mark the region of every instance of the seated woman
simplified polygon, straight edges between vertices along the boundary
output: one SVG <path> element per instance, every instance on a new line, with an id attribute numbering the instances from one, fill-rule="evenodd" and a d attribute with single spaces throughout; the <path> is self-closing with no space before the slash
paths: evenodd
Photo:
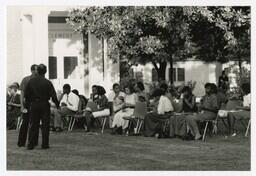
<path id="1" fill-rule="evenodd" d="M 243 101 L 242 106 L 237 106 L 236 109 L 238 111 L 234 112 L 229 112 L 228 114 L 228 118 L 229 132 L 231 132 L 232 136 L 236 136 L 236 132 L 234 126 L 235 128 L 235 121 L 237 120 L 241 120 L 250 119 L 250 107 L 251 103 L 250 90 L 250 83 L 244 83 L 242 86 L 242 93 L 244 94 L 243 99 Z"/>
<path id="2" fill-rule="evenodd" d="M 137 97 L 132 86 L 127 86 L 126 85 L 125 90 L 126 95 L 124 99 L 124 104 L 120 107 L 119 111 L 114 115 L 112 126 L 113 130 L 113 132 L 111 133 L 116 134 L 118 128 L 122 128 L 123 135 L 126 131 L 128 127 L 129 121 L 122 118 L 124 117 L 128 117 L 132 116 L 134 112 L 135 104 L 137 101 Z"/>
<path id="3" fill-rule="evenodd" d="M 118 83 L 114 83 L 112 89 L 114 90 L 109 94 L 108 98 L 110 107 L 111 116 L 109 119 L 109 126 L 111 127 L 112 125 L 114 114 L 121 109 L 121 107 L 124 102 L 125 93 L 121 91 L 120 86 Z"/>
<path id="4" fill-rule="evenodd" d="M 195 140 L 199 140 L 202 137 L 199 131 L 199 128 L 197 122 L 208 120 L 212 120 L 215 119 L 218 111 L 218 103 L 216 94 L 212 92 L 212 84 L 210 83 L 206 83 L 205 86 L 205 91 L 206 95 L 203 97 L 201 102 L 198 107 L 201 112 L 198 114 L 192 115 L 188 115 L 186 118 L 187 126 L 188 124 L 190 131 L 191 129 L 192 134 L 195 138 Z"/>
<path id="5" fill-rule="evenodd" d="M 170 119 L 170 137 L 176 137 L 174 136 L 183 137 L 185 136 L 187 131 L 186 118 L 186 114 L 182 115 L 182 114 L 178 116 L 174 116 L 174 117 Z M 195 97 L 192 92 L 191 88 L 187 86 L 185 86 L 182 90 L 182 94 L 180 98 L 180 99 L 182 106 L 182 112 L 187 113 L 193 113 L 197 112 L 197 109 L 195 101 Z"/>
<path id="6" fill-rule="evenodd" d="M 153 136 L 155 135 L 157 137 L 162 137 L 163 135 L 163 124 L 170 116 L 173 110 L 173 107 L 169 98 L 165 96 L 165 91 L 164 93 L 163 89 L 156 89 L 153 93 L 154 100 L 153 105 L 154 103 L 153 112 L 148 113 L 145 117 L 144 122 L 144 136 L 149 137 Z"/>
<path id="7" fill-rule="evenodd" d="M 13 83 L 13 84 L 9 86 L 10 90 L 10 98 L 8 103 L 7 104 L 7 128 L 8 130 L 12 129 L 16 129 L 17 121 L 18 117 L 21 115 L 20 106 L 21 108 L 20 100 L 20 96 L 17 91 L 19 87 L 19 84 L 17 83 Z"/>
<path id="8" fill-rule="evenodd" d="M 95 118 L 101 117 L 108 116 L 110 115 L 110 111 L 108 105 L 108 100 L 105 94 L 106 93 L 105 89 L 101 86 L 97 86 L 97 92 L 98 96 L 97 101 L 94 102 L 99 106 L 95 110 L 93 109 L 90 110 L 86 108 L 85 112 L 84 113 L 85 118 L 87 125 L 87 132 L 90 132 L 92 123 L 93 123 Z"/>

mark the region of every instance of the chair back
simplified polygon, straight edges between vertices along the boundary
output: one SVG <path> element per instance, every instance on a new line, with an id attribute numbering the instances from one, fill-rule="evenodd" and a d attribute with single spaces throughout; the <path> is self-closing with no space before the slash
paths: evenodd
<path id="1" fill-rule="evenodd" d="M 134 112 L 134 116 L 137 118 L 144 119 L 147 112 L 147 103 L 145 102 L 136 102 Z"/>

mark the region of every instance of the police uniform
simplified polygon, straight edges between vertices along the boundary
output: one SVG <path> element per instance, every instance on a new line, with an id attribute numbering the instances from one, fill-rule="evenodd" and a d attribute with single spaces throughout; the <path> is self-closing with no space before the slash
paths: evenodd
<path id="1" fill-rule="evenodd" d="M 27 104 L 28 104 L 30 111 L 29 115 L 30 117 L 30 123 L 28 141 L 28 149 L 33 149 L 34 147 L 35 141 L 36 141 L 38 137 L 38 133 L 37 132 L 39 129 L 40 123 L 40 119 L 42 122 L 42 148 L 49 148 L 49 138 L 50 116 L 50 106 L 49 101 L 51 97 L 56 106 L 59 107 L 59 103 L 57 99 L 56 92 L 51 82 L 42 76 L 38 75 L 30 80 L 28 83 L 24 96 Z"/>

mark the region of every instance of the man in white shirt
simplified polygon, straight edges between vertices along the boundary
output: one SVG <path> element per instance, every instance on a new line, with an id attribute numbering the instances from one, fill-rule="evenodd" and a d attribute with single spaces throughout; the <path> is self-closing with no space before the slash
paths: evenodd
<path id="1" fill-rule="evenodd" d="M 72 91 L 71 93 L 71 88 L 69 84 L 65 84 L 63 87 L 63 93 L 61 97 L 60 104 L 60 109 L 52 109 L 52 112 L 54 116 L 54 126 L 57 132 L 62 131 L 63 125 L 63 119 L 61 118 L 65 118 L 66 115 L 70 115 L 75 114 L 78 109 L 79 101 L 79 97 L 75 94 Z"/>
<path id="2" fill-rule="evenodd" d="M 236 136 L 235 125 L 235 121 L 238 120 L 246 120 L 250 119 L 250 108 L 251 102 L 250 87 L 250 83 L 244 83 L 242 86 L 242 91 L 244 95 L 243 98 L 243 106 L 237 106 L 236 109 L 238 111 L 234 112 L 229 112 L 228 115 L 228 123 L 232 136 Z"/>

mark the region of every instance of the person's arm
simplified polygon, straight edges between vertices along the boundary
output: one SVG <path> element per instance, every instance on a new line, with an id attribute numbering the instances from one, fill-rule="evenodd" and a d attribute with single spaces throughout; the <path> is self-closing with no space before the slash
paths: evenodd
<path id="1" fill-rule="evenodd" d="M 20 101 L 20 97 L 17 93 L 14 98 L 14 101 L 7 104 L 15 107 L 21 107 Z"/>
<path id="2" fill-rule="evenodd" d="M 193 109 L 195 105 L 195 98 L 193 95 L 192 99 L 191 104 L 187 98 L 184 98 L 185 103 L 189 106 L 190 109 Z"/>
<path id="3" fill-rule="evenodd" d="M 24 111 L 24 109 L 26 109 L 24 105 L 24 86 L 25 82 L 24 84 L 24 79 L 23 79 L 20 85 L 20 99 L 21 109 L 21 113 L 25 112 Z"/>
<path id="4" fill-rule="evenodd" d="M 30 95 L 31 89 L 30 82 L 28 82 L 26 88 L 24 92 L 24 99 L 23 99 L 25 106 L 23 107 L 27 107 L 29 104 L 31 100 L 30 101 L 31 96 L 30 98 L 31 93 Z"/>
<path id="5" fill-rule="evenodd" d="M 250 106 L 237 106 L 236 109 L 239 110 L 243 110 L 250 111 Z"/>
<path id="6" fill-rule="evenodd" d="M 56 92 L 52 84 L 50 84 L 50 95 L 52 99 L 52 100 L 55 104 L 58 109 L 59 107 L 59 101 L 58 101 Z"/>

